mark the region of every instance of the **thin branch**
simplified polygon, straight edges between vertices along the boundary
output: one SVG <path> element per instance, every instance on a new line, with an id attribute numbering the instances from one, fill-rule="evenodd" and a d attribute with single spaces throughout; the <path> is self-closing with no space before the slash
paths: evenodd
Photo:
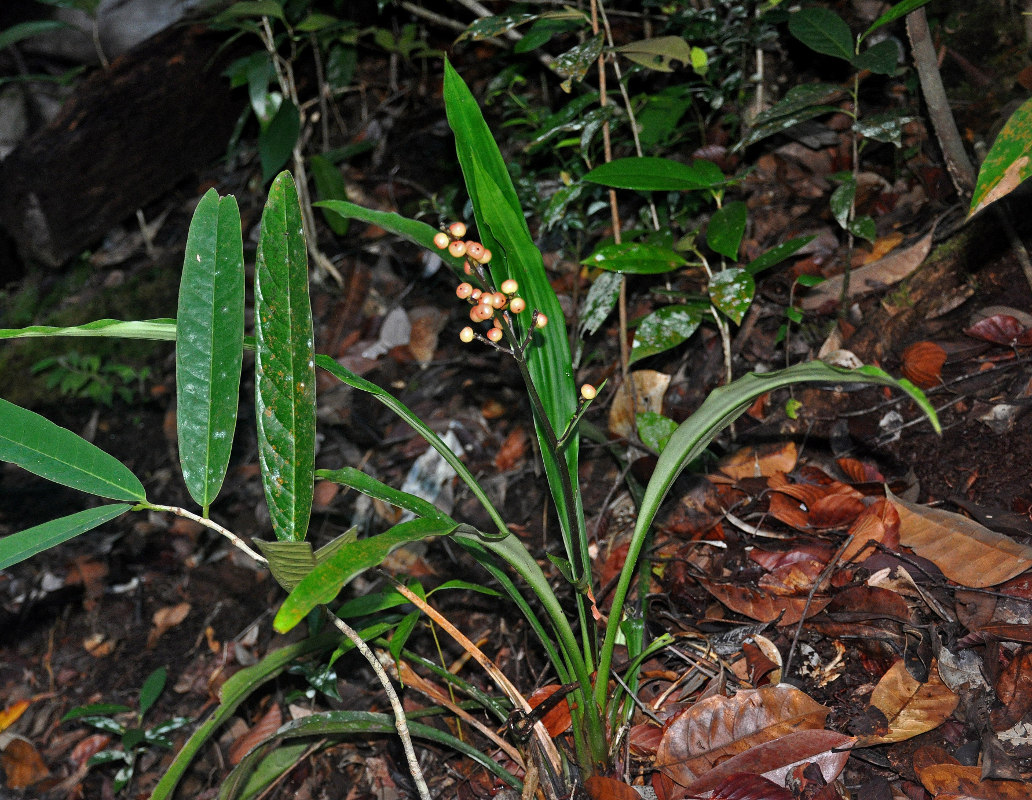
<path id="1" fill-rule="evenodd" d="M 138 508 L 146 508 L 151 510 L 168 512 L 181 517 L 189 519 L 225 537 L 236 547 L 242 551 L 255 561 L 262 564 L 268 564 L 267 559 L 248 546 L 241 537 L 210 519 L 195 514 L 181 507 L 141 503 Z"/>

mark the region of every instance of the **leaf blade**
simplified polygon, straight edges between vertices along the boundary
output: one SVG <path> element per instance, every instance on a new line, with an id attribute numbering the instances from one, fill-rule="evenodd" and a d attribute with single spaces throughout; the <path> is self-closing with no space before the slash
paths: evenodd
<path id="1" fill-rule="evenodd" d="M 95 528 L 119 516 L 132 508 L 130 504 L 110 504 L 86 510 L 11 534 L 0 539 L 0 571 Z"/>

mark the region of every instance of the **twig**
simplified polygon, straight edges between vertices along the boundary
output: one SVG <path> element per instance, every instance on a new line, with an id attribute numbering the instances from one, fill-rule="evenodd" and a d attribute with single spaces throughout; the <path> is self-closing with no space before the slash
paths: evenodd
<path id="1" fill-rule="evenodd" d="M 924 95 L 930 118 L 952 181 L 959 195 L 964 198 L 971 197 L 975 184 L 975 170 L 965 150 L 944 89 L 924 8 L 920 7 L 906 16 L 906 27 L 922 91 Z"/>
<path id="2" fill-rule="evenodd" d="M 355 630 L 324 606 L 324 608 L 336 627 L 352 642 L 371 667 L 379 680 L 388 698 L 395 716 L 395 725 L 403 747 L 411 774 L 421 800 L 431 800 L 430 794 L 415 753 L 408 727 L 404 709 L 388 675 L 373 652 Z"/>
<path id="3" fill-rule="evenodd" d="M 137 507 L 158 511 L 168 512 L 181 517 L 187 518 L 224 536 L 235 546 L 241 550 L 257 563 L 268 564 L 267 559 L 248 546 L 241 537 L 208 518 L 202 517 L 183 508 L 174 506 L 159 505 L 148 503 L 142 503 Z"/>

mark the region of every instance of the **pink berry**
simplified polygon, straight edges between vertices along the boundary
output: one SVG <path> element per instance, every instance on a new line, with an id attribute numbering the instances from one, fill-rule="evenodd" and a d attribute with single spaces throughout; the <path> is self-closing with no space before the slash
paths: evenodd
<path id="1" fill-rule="evenodd" d="M 547 316 L 541 313 L 537 313 L 534 323 L 536 328 L 541 329 L 547 326 L 548 322 Z"/>
<path id="2" fill-rule="evenodd" d="M 450 224 L 448 230 L 451 235 L 456 238 L 460 238 L 464 237 L 467 231 L 466 225 L 462 222 L 457 221 Z"/>
<path id="3" fill-rule="evenodd" d="M 476 261 L 480 261 L 486 250 L 483 245 L 478 242 L 472 241 L 466 241 L 466 251 L 469 256 Z"/>
<path id="4" fill-rule="evenodd" d="M 517 297 L 513 297 L 509 304 L 509 308 L 513 313 L 518 314 L 525 310 L 526 306 L 526 302 L 523 298 Z"/>
<path id="5" fill-rule="evenodd" d="M 473 270 L 471 265 L 467 260 L 464 265 L 464 273 L 467 275 L 473 275 Z"/>
<path id="6" fill-rule="evenodd" d="M 482 264 L 486 264 L 490 262 L 492 257 L 491 251 L 484 247 L 483 253 L 477 260 Z"/>
<path id="7" fill-rule="evenodd" d="M 451 240 L 449 236 L 443 232 L 435 234 L 433 241 L 436 247 L 443 250 L 449 246 Z"/>
<path id="8" fill-rule="evenodd" d="M 466 244 L 460 240 L 449 242 L 448 247 L 449 253 L 456 258 L 460 258 L 466 254 Z"/>
<path id="9" fill-rule="evenodd" d="M 496 343 L 500 341 L 503 337 L 503 331 L 499 328 L 495 328 L 493 327 L 487 331 L 486 335 L 489 340 Z"/>
<path id="10" fill-rule="evenodd" d="M 494 308 L 499 310 L 504 309 L 508 301 L 508 297 L 500 291 L 493 294 L 493 300 L 492 304 Z"/>
<path id="11" fill-rule="evenodd" d="M 456 289 L 456 294 L 459 299 L 466 299 L 470 298 L 474 290 L 473 286 L 467 282 L 465 282 L 458 285 Z"/>

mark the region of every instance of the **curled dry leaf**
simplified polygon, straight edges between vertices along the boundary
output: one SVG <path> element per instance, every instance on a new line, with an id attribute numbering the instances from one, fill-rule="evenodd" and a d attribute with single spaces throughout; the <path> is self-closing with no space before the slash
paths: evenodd
<path id="1" fill-rule="evenodd" d="M 770 623 L 775 622 L 780 626 L 789 625 L 798 623 L 806 607 L 807 597 L 790 597 L 780 596 L 748 587 L 714 583 L 710 581 L 700 580 L 700 584 L 712 595 L 731 610 L 755 620 Z M 806 613 L 809 618 L 820 612 L 830 601 L 830 597 L 814 596 Z"/>
<path id="2" fill-rule="evenodd" d="M 612 778 L 601 776 L 591 776 L 584 781 L 584 788 L 590 800 L 641 800 L 641 796 L 634 788 L 623 782 Z"/>
<path id="3" fill-rule="evenodd" d="M 773 741 L 795 731 L 822 729 L 829 710 L 801 691 L 790 686 L 780 685 L 741 691 L 731 697 L 713 696 L 703 699 L 676 716 L 667 724 L 655 760 L 655 767 L 681 785 L 688 786 L 706 775 L 718 764 L 764 743 Z M 724 773 L 712 783 L 713 787 L 730 773 Z M 739 769 L 733 772 L 757 770 Z"/>
<path id="4" fill-rule="evenodd" d="M 544 714 L 541 721 L 550 735 L 554 738 L 569 730 L 572 723 L 569 703 L 565 699 L 560 701 Z M 552 684 L 540 688 L 528 697 L 527 701 L 531 708 L 536 708 L 555 693 L 562 688 L 559 684 Z"/>
<path id="5" fill-rule="evenodd" d="M 921 388 L 926 389 L 936 386 L 941 382 L 941 372 L 946 360 L 946 352 L 940 345 L 929 341 L 920 341 L 909 346 L 902 352 L 902 371 L 905 377 Z"/>
<path id="6" fill-rule="evenodd" d="M 889 492 L 888 496 L 900 516 L 900 543 L 935 564 L 947 578 L 962 586 L 970 588 L 985 588 L 1009 580 L 1032 567 L 1032 549 L 959 514 L 912 504 L 894 496 Z"/>
<path id="7" fill-rule="evenodd" d="M 935 798 L 956 798 L 960 800 L 1028 800 L 1029 794 L 1028 785 L 1022 782 L 1002 780 L 981 780 L 981 767 L 975 766 L 964 766 L 954 763 L 931 764 L 915 770 L 923 786 Z"/>
<path id="8" fill-rule="evenodd" d="M 31 786 L 49 776 L 49 770 L 39 753 L 31 742 L 19 736 L 11 736 L 0 754 L 0 764 L 6 777 L 6 787 L 13 790 L 21 790 Z"/>
<path id="9" fill-rule="evenodd" d="M 637 431 L 636 414 L 648 411 L 661 413 L 663 399 L 672 377 L 664 373 L 652 370 L 639 370 L 629 374 L 630 381 L 621 385 L 614 394 L 608 421 L 609 432 L 615 437 L 628 438 L 635 436 Z M 634 388 L 631 392 L 632 383 Z"/>
<path id="10" fill-rule="evenodd" d="M 871 705 L 881 711 L 888 723 L 888 731 L 884 734 L 861 737 L 856 745 L 862 747 L 902 741 L 938 727 L 953 713 L 960 699 L 942 682 L 934 661 L 927 682 L 921 683 L 910 675 L 902 660 L 898 660 L 882 677 L 871 696 Z"/>
<path id="11" fill-rule="evenodd" d="M 847 533 L 854 538 L 839 557 L 842 563 L 857 561 L 874 553 L 878 544 L 890 550 L 895 550 L 899 544 L 899 534 L 900 518 L 895 506 L 882 497 L 866 507 L 854 521 Z"/>
<path id="12" fill-rule="evenodd" d="M 148 636 L 147 648 L 152 648 L 160 637 L 168 630 L 180 624 L 186 619 L 191 609 L 191 603 L 182 602 L 173 606 L 166 606 L 155 612 L 152 618 L 153 626 Z"/>

